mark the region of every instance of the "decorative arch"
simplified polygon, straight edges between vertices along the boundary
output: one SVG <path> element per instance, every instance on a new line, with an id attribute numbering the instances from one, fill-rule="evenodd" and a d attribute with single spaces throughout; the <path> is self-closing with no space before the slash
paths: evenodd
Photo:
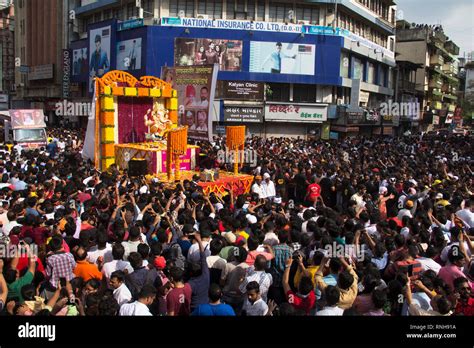
<path id="1" fill-rule="evenodd" d="M 124 71 L 114 70 L 107 73 L 101 78 L 97 78 L 100 87 L 102 88 L 106 86 L 110 86 L 110 87 L 114 86 L 114 83 L 125 83 L 130 87 L 136 87 L 138 81 L 134 76 L 129 73 Z"/>

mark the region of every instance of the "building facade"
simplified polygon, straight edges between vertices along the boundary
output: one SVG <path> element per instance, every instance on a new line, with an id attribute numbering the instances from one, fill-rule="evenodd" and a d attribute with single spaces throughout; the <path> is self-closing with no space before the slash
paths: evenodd
<path id="1" fill-rule="evenodd" d="M 393 134 L 395 125 L 390 118 L 382 118 L 375 113 L 382 102 L 393 98 L 395 82 L 395 5 L 393 1 L 383 0 L 272 1 L 266 0 L 156 0 L 126 1 L 102 0 L 98 1 L 85 0 L 68 2 L 75 16 L 70 28 L 70 54 L 72 58 L 71 82 L 76 88 L 70 93 L 73 100 L 85 100 L 90 96 L 91 53 L 95 48 L 93 37 L 102 28 L 111 29 L 110 41 L 101 42 L 102 47 L 106 44 L 111 69 L 127 70 L 135 76 L 151 75 L 160 76 L 162 67 L 167 66 L 199 64 L 199 58 L 211 43 L 220 48 L 217 98 L 213 106 L 215 133 L 222 131 L 224 126 L 233 124 L 237 118 L 232 117 L 235 113 L 250 112 L 252 121 L 246 123 L 249 133 L 270 136 L 311 136 L 333 138 L 354 134 Z M 253 99 L 228 93 L 228 87 L 237 84 L 254 84 L 258 91 Z M 135 59 L 132 67 L 124 66 L 125 50 L 130 50 L 133 42 Z"/>
<path id="2" fill-rule="evenodd" d="M 14 79 L 15 63 L 14 35 L 15 27 L 15 15 L 13 3 L 11 1 L 3 0 L 0 3 L 0 67 L 1 71 L 0 82 L 0 110 L 8 110 L 12 96 L 15 94 L 15 83 Z"/>
<path id="3" fill-rule="evenodd" d="M 416 73 L 416 90 L 424 94 L 423 107 L 423 120 L 424 128 L 441 128 L 454 126 L 453 119 L 458 100 L 457 93 L 459 89 L 458 68 L 459 62 L 457 58 L 459 47 L 447 37 L 441 26 L 432 26 L 411 24 L 405 21 L 397 21 L 397 59 L 413 62 L 420 65 Z"/>
<path id="4" fill-rule="evenodd" d="M 14 0 L 17 28 L 15 35 L 15 46 L 17 65 L 15 72 L 16 96 L 12 102 L 12 108 L 35 108 L 44 110 L 49 124 L 56 124 L 54 104 L 62 97 L 63 68 L 62 50 L 67 48 L 67 36 L 68 20 L 66 2 L 62 0 L 37 0 L 33 1 L 23 0 Z"/>

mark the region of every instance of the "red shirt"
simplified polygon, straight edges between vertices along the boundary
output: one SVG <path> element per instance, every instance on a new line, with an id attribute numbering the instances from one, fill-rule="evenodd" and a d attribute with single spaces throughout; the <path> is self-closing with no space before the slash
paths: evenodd
<path id="1" fill-rule="evenodd" d="M 308 186 L 307 191 L 309 195 L 309 200 L 314 202 L 320 196 L 321 192 L 321 188 L 319 184 L 313 183 Z"/>
<path id="2" fill-rule="evenodd" d="M 191 303 L 192 289 L 190 285 L 186 283 L 183 288 L 175 288 L 171 290 L 168 294 L 166 298 L 167 304 L 167 309 L 168 313 L 174 312 L 174 316 L 189 316 L 191 312 Z"/>
<path id="3" fill-rule="evenodd" d="M 469 301 L 465 304 L 463 304 L 459 299 L 455 309 L 455 314 L 462 314 L 465 316 L 474 316 L 474 298 L 472 297 L 471 297 L 467 300 Z"/>
<path id="4" fill-rule="evenodd" d="M 78 199 L 81 203 L 85 203 L 84 202 L 91 199 L 92 198 L 90 194 L 88 193 L 84 193 L 82 192 L 77 195 Z"/>
<path id="5" fill-rule="evenodd" d="M 291 290 L 287 292 L 287 298 L 289 303 L 292 304 L 295 308 L 300 309 L 305 311 L 306 315 L 309 315 L 310 311 L 315 307 L 316 297 L 314 291 L 311 291 L 307 297 L 303 298 L 296 294 L 292 291 Z"/>
<path id="6" fill-rule="evenodd" d="M 49 236 L 49 229 L 48 229 L 44 227 L 39 227 L 23 226 L 21 229 L 20 235 L 20 239 L 23 239 L 27 237 L 31 238 L 34 242 L 35 244 L 39 245 L 43 245 L 46 241 Z"/>
<path id="7" fill-rule="evenodd" d="M 29 264 L 29 260 L 27 256 L 26 255 L 20 257 L 18 262 L 17 269 L 19 271 L 24 270 L 22 269 L 28 268 Z M 37 258 L 37 262 L 36 271 L 40 272 L 44 274 L 45 274 L 45 272 L 44 267 L 40 258 Z"/>

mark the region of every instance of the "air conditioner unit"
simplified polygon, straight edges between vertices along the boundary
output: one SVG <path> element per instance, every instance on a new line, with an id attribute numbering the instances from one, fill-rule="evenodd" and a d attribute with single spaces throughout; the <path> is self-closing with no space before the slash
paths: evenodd
<path id="1" fill-rule="evenodd" d="M 205 14 L 198 14 L 197 18 L 200 19 L 209 19 L 210 16 Z"/>

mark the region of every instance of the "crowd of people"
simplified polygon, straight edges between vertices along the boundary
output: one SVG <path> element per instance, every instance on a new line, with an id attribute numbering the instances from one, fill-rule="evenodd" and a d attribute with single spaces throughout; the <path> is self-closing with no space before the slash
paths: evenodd
<path id="1" fill-rule="evenodd" d="M 241 171 L 256 176 L 250 193 L 229 190 L 222 194 L 204 195 L 198 176 L 174 184 L 164 183 L 149 177 L 132 177 L 114 165 L 102 173 L 81 157 L 81 135 L 73 132 L 54 131 L 46 148 L 23 152 L 19 146 L 0 146 L 0 232 L 0 310 L 3 315 L 108 316 L 341 316 L 419 316 L 474 315 L 474 269 L 471 257 L 474 250 L 473 142 L 469 136 L 420 134 L 398 138 L 351 138 L 335 141 L 249 137 L 244 148 L 257 154 L 257 165 L 244 164 Z M 214 141 L 198 143 L 204 156 L 200 167 L 231 169 L 232 164 L 218 162 L 218 153 L 224 149 L 225 139 L 215 137 Z"/>

